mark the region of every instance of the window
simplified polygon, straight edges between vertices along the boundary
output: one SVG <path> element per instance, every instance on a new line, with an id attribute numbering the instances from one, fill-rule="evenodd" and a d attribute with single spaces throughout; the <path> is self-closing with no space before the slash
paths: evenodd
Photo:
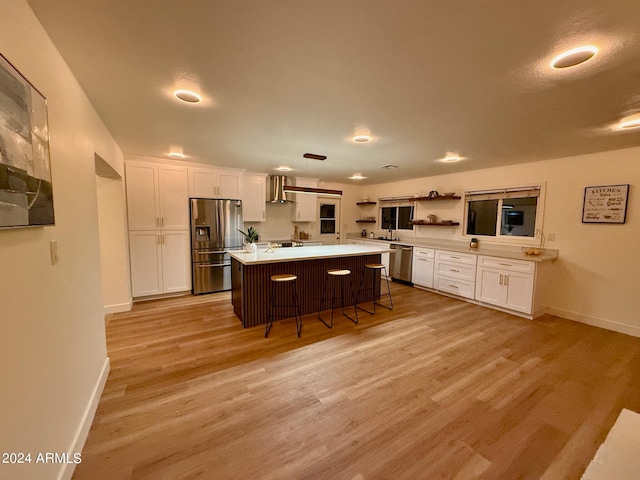
<path id="1" fill-rule="evenodd" d="M 541 222 L 541 204 L 540 200 L 541 186 L 530 186 L 497 190 L 475 191 L 465 192 L 466 234 L 470 236 L 487 236 L 505 239 L 509 237 L 523 237 L 534 238 Z"/>
<path id="2" fill-rule="evenodd" d="M 336 204 L 320 204 L 320 234 L 336 234 Z"/>
<path id="3" fill-rule="evenodd" d="M 382 229 L 387 230 L 391 228 L 394 230 L 413 230 L 413 226 L 410 222 L 413 220 L 414 206 L 386 206 L 380 208 L 380 224 Z"/>

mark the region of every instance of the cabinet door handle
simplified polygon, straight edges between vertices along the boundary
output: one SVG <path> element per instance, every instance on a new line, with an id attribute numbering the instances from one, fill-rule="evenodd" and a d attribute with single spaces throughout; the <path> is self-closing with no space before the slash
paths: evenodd
<path id="1" fill-rule="evenodd" d="M 503 274 L 500 274 L 499 284 L 502 285 L 503 285 Z"/>
<path id="2" fill-rule="evenodd" d="M 509 275 L 505 275 L 504 278 L 504 284 L 505 286 L 509 286 L 509 277 L 510 277 Z"/>
<path id="3" fill-rule="evenodd" d="M 459 260 L 461 258 L 456 256 L 451 256 L 450 258 Z"/>
<path id="4" fill-rule="evenodd" d="M 503 266 L 507 266 L 512 267 L 513 265 L 509 263 L 499 263 L 499 265 Z"/>
<path id="5" fill-rule="evenodd" d="M 459 270 L 454 269 L 450 269 L 451 272 L 459 273 Z"/>
<path id="6" fill-rule="evenodd" d="M 156 226 L 159 227 L 160 227 L 160 217 L 156 217 Z"/>
<path id="7" fill-rule="evenodd" d="M 160 218 L 160 226 L 163 227 L 164 225 L 164 218 L 162 215 Z"/>
<path id="8" fill-rule="evenodd" d="M 456 285 L 449 284 L 449 288 L 450 287 L 458 289 L 459 287 Z"/>

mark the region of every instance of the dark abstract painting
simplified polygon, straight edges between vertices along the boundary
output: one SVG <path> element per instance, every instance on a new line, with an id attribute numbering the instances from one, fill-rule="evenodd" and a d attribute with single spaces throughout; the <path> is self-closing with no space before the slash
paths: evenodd
<path id="1" fill-rule="evenodd" d="M 50 225 L 54 224 L 54 214 L 49 153 L 49 140 L 46 99 L 0 54 L 0 228 Z"/>

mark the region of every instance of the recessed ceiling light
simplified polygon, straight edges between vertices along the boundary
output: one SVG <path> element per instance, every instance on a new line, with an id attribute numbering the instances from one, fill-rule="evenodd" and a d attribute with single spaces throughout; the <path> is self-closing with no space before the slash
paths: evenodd
<path id="1" fill-rule="evenodd" d="M 354 180 L 361 180 L 366 178 L 359 173 L 355 173 L 355 174 L 347 178 Z"/>
<path id="2" fill-rule="evenodd" d="M 169 157 L 176 158 L 185 158 L 182 147 L 176 146 L 171 146 L 170 150 L 169 154 L 168 152 Z"/>
<path id="3" fill-rule="evenodd" d="M 357 143 L 367 143 L 371 141 L 371 137 L 367 135 L 357 135 L 353 137 L 353 141 Z"/>
<path id="4" fill-rule="evenodd" d="M 179 89 L 174 91 L 174 95 L 179 99 L 185 102 L 190 103 L 198 103 L 202 101 L 202 97 L 197 93 L 193 91 L 183 89 Z"/>
<path id="5" fill-rule="evenodd" d="M 287 166 L 281 166 L 276 168 L 275 169 L 275 170 L 282 171 L 292 171 L 293 169 Z"/>
<path id="6" fill-rule="evenodd" d="M 618 129 L 632 129 L 640 127 L 640 114 L 636 114 L 623 118 L 618 125 Z"/>
<path id="7" fill-rule="evenodd" d="M 598 52 L 598 48 L 594 46 L 582 46 L 567 51 L 555 57 L 550 64 L 553 68 L 559 69 L 572 67 L 583 63 L 589 60 Z"/>
<path id="8" fill-rule="evenodd" d="M 453 152 L 447 152 L 444 158 L 443 158 L 439 161 L 450 163 L 457 162 L 462 160 L 466 157 L 462 157 L 458 154 Z"/>

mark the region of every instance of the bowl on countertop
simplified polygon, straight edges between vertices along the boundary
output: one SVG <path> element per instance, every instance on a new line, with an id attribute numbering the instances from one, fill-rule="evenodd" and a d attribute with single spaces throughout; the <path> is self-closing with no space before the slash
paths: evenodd
<path id="1" fill-rule="evenodd" d="M 529 255 L 532 256 L 539 255 L 543 253 L 545 249 L 540 247 L 521 247 L 522 251 L 525 255 Z"/>

